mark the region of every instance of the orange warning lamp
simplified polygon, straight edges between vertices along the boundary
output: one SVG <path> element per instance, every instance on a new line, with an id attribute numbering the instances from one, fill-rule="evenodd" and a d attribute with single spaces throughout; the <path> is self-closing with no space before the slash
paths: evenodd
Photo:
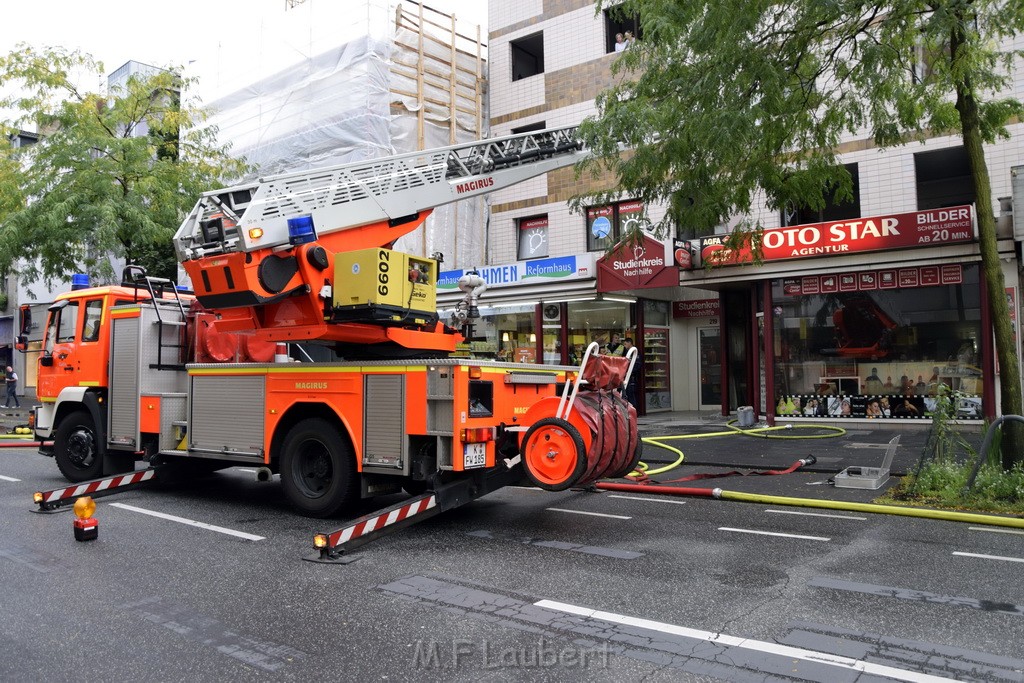
<path id="1" fill-rule="evenodd" d="M 86 496 L 77 499 L 74 504 L 73 510 L 76 518 L 73 522 L 74 537 L 78 541 L 82 541 L 95 540 L 98 535 L 98 522 L 93 516 L 96 509 L 95 501 L 90 497 Z"/>

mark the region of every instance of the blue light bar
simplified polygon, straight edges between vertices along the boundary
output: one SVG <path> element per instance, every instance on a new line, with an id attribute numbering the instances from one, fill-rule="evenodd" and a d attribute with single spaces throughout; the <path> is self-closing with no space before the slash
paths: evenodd
<path id="1" fill-rule="evenodd" d="M 88 274 L 72 274 L 71 287 L 72 291 L 88 288 L 90 285 Z"/>
<path id="2" fill-rule="evenodd" d="M 287 219 L 288 230 L 289 234 L 289 243 L 292 245 L 298 245 L 316 241 L 316 234 L 313 220 L 311 215 L 305 215 Z"/>

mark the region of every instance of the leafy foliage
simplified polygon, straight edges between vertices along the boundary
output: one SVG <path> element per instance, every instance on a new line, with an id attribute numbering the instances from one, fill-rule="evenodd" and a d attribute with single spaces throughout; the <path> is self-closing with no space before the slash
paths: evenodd
<path id="1" fill-rule="evenodd" d="M 599 116 L 584 123 L 583 134 L 598 156 L 586 164 L 589 171 L 614 170 L 620 182 L 613 191 L 669 206 L 668 221 L 706 231 L 750 210 L 762 193 L 771 209 L 791 204 L 819 210 L 834 190 L 836 200 L 851 198 L 851 178 L 838 162 L 837 150 L 845 138 L 868 138 L 883 148 L 943 131 L 960 131 L 960 121 L 953 97 L 957 81 L 968 80 L 974 93 L 993 93 L 1008 85 L 1013 52 L 997 50 L 997 42 L 1024 29 L 1024 15 L 1018 3 L 989 0 L 974 2 L 899 0 L 888 2 L 797 0 L 785 3 L 714 0 L 681 3 L 668 0 L 599 0 L 597 7 L 640 18 L 643 35 L 612 66 L 618 82 L 598 97 Z M 1006 135 L 1005 122 L 1024 111 L 1018 101 L 994 99 L 980 103 L 981 137 L 987 142 Z M 965 28 L 960 51 L 953 60 L 948 50 L 952 34 Z M 620 155 L 620 143 L 631 149 L 630 155 Z"/>
<path id="2" fill-rule="evenodd" d="M 204 113 L 179 101 L 185 83 L 174 68 L 145 76 L 134 76 L 104 95 L 80 89 L 78 82 L 100 82 L 103 67 L 86 54 L 52 47 L 40 51 L 21 45 L 16 51 L 0 58 L 0 81 L 20 86 L 15 94 L 0 101 L 0 108 L 17 110 L 19 118 L 6 124 L 8 128 L 36 129 L 41 141 L 21 150 L 3 149 L 0 158 L 0 272 L 17 271 L 24 282 L 63 280 L 73 272 L 87 272 L 97 281 L 111 280 L 110 255 L 160 268 L 167 275 L 167 257 L 173 259 L 171 237 L 200 192 L 217 187 L 218 179 L 236 177 L 246 170 L 244 164 L 229 157 L 226 148 L 216 146 L 215 130 L 201 125 Z"/>

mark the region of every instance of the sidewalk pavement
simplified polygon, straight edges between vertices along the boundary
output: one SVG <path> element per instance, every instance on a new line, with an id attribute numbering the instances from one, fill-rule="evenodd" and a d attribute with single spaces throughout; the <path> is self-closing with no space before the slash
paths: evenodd
<path id="1" fill-rule="evenodd" d="M 787 475 L 734 475 L 676 483 L 677 486 L 711 488 L 765 495 L 870 503 L 899 482 L 900 478 L 915 470 L 926 451 L 931 421 L 899 421 L 839 420 L 809 421 L 776 419 L 777 428 L 791 423 L 795 428 L 762 432 L 760 436 L 737 433 L 721 436 L 696 437 L 700 434 L 733 431 L 726 424 L 736 419 L 715 413 L 656 413 L 639 419 L 641 437 L 691 435 L 695 438 L 672 439 L 665 442 L 685 453 L 685 459 L 679 467 L 654 477 L 662 482 L 700 473 L 720 473 L 738 470 L 745 472 L 786 469 L 799 459 L 815 456 L 816 462 Z M 880 467 L 891 439 L 899 434 L 900 438 L 890 469 L 890 478 L 878 489 L 838 488 L 829 483 L 833 476 L 849 467 Z M 645 442 L 642 459 L 652 470 L 675 462 L 679 455 Z M 984 437 L 983 424 L 963 426 L 961 432 L 976 450 Z M 768 426 L 763 421 L 750 429 Z M 842 430 L 824 429 L 825 425 Z"/>

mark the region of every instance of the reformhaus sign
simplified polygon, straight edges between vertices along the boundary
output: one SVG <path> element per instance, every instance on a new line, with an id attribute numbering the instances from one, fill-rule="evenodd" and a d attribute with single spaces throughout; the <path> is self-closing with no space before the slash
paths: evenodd
<path id="1" fill-rule="evenodd" d="M 572 280 L 594 279 L 595 274 L 592 254 L 587 254 L 521 261 L 508 264 L 480 267 L 476 270 L 490 288 L 533 284 L 554 283 Z M 468 271 L 464 269 L 440 272 L 437 287 L 438 292 L 457 291 L 459 278 Z"/>

